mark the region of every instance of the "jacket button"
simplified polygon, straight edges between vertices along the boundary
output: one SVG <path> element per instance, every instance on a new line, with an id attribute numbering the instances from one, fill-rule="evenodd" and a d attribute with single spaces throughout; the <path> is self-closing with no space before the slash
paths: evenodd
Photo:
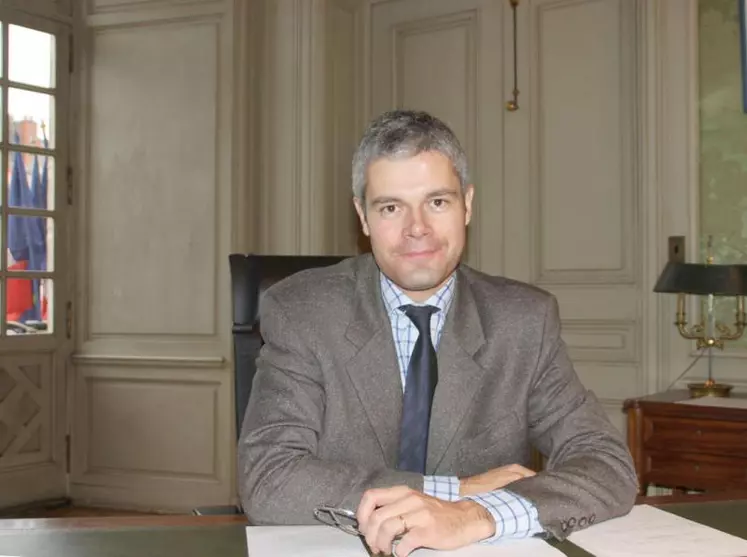
<path id="1" fill-rule="evenodd" d="M 596 518 L 595 514 L 591 514 L 589 518 L 589 524 L 594 524 Z"/>
<path id="2" fill-rule="evenodd" d="M 581 517 L 579 520 L 578 524 L 580 528 L 584 528 L 587 526 L 588 522 L 588 521 L 587 517 Z"/>

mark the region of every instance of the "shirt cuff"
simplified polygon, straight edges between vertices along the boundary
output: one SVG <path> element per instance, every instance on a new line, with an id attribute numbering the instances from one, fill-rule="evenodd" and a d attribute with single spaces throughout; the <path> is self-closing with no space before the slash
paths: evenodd
<path id="1" fill-rule="evenodd" d="M 451 502 L 455 502 L 459 500 L 460 480 L 455 476 L 424 476 L 424 487 L 423 491 L 427 495 Z"/>
<path id="2" fill-rule="evenodd" d="M 504 489 L 500 489 L 491 492 L 465 497 L 465 499 L 474 501 L 484 507 L 491 515 L 495 521 L 495 533 L 492 537 L 481 540 L 482 544 L 490 544 L 499 540 L 525 538 L 544 532 L 539 520 L 537 509 L 531 502 L 524 498 Z"/>

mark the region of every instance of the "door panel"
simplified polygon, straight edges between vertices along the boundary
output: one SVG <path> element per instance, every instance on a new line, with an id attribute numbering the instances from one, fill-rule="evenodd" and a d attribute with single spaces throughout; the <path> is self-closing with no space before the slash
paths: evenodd
<path id="1" fill-rule="evenodd" d="M 65 443 L 65 418 L 64 405 L 58 403 L 64 400 L 64 382 L 56 379 L 58 375 L 64 377 L 64 371 L 55 367 L 53 353 L 43 353 L 38 355 L 22 354 L 8 355 L 4 354 L 0 362 L 0 491 L 0 507 L 8 507 L 36 501 L 66 496 Z"/>

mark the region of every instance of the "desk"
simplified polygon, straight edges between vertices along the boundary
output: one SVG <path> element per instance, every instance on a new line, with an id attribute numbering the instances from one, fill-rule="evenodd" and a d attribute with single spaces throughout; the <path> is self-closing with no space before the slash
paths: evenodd
<path id="1" fill-rule="evenodd" d="M 639 493 L 644 495 L 649 484 L 653 484 L 667 487 L 711 491 L 738 489 L 747 489 L 747 397 L 738 394 L 726 399 L 690 399 L 687 390 L 673 390 L 644 397 L 627 400 L 624 405 L 628 420 L 628 445 L 633 457 L 639 481 Z"/>
<path id="2" fill-rule="evenodd" d="M 129 518 L 43 519 L 0 520 L 0 555 L 15 555 L 29 557 L 247 557 L 245 534 L 246 521 L 240 516 L 205 516 L 155 517 Z M 731 534 L 747 538 L 747 492 L 732 494 L 733 500 L 722 497 L 695 496 L 683 502 L 680 498 L 648 498 L 640 500 Z M 590 555 L 568 541 L 552 543 L 568 557 L 586 557 Z"/>

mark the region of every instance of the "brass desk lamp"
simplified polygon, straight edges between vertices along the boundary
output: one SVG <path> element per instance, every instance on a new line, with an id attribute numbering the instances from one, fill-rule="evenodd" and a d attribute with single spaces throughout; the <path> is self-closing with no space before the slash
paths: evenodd
<path id="1" fill-rule="evenodd" d="M 713 264 L 710 241 L 706 264 L 686 263 L 682 261 L 670 260 L 663 270 L 654 288 L 655 293 L 677 293 L 676 326 L 681 336 L 690 340 L 696 340 L 697 349 L 708 349 L 708 379 L 701 383 L 688 383 L 691 398 L 705 396 L 728 397 L 733 386 L 716 382 L 713 378 L 712 348 L 724 349 L 724 341 L 736 340 L 743 335 L 746 323 L 744 297 L 747 293 L 747 265 L 731 265 Z M 715 320 L 714 301 L 715 296 L 727 296 L 736 297 L 734 329 Z M 701 307 L 701 317 L 699 322 L 688 327 L 685 310 L 685 294 L 705 296 L 705 312 Z"/>

